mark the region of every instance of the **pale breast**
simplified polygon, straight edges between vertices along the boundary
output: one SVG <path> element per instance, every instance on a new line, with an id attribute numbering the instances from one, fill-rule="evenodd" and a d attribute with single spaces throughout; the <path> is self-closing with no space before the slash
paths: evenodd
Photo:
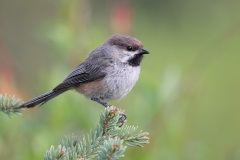
<path id="1" fill-rule="evenodd" d="M 122 67 L 117 67 L 110 73 L 105 77 L 104 84 L 108 90 L 106 90 L 112 97 L 109 99 L 120 99 L 127 95 L 131 90 L 136 83 L 139 77 L 140 71 L 140 67 L 134 67 L 127 65 L 126 65 Z"/>

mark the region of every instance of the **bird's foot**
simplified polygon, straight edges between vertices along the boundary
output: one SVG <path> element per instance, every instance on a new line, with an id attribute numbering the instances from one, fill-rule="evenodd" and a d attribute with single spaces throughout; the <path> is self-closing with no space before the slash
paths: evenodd
<path id="1" fill-rule="evenodd" d="M 121 128 L 124 124 L 127 118 L 127 115 L 123 113 L 123 110 L 120 110 L 116 108 L 115 110 L 120 116 L 119 120 L 120 124 L 119 128 L 120 126 Z M 92 98 L 90 99 L 102 105 L 107 108 L 113 106 L 108 104 L 108 103 L 100 101 L 98 98 Z"/>
<path id="2" fill-rule="evenodd" d="M 119 127 L 122 127 L 126 121 L 127 117 L 127 115 L 123 113 L 125 111 L 117 109 L 116 110 L 118 113 L 120 117 L 119 119 L 120 125 Z"/>
<path id="3" fill-rule="evenodd" d="M 122 124 L 118 127 L 122 127 L 124 124 L 127 118 L 127 115 L 123 113 L 118 115 L 120 115 L 119 122 Z"/>

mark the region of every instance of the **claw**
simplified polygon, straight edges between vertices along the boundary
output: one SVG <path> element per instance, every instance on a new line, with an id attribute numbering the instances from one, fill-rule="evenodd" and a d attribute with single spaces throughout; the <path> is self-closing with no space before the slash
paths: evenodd
<path id="1" fill-rule="evenodd" d="M 127 115 L 122 113 L 123 114 L 118 114 L 122 117 L 119 118 L 119 122 L 122 124 L 118 127 L 122 127 L 124 124 L 127 118 Z"/>

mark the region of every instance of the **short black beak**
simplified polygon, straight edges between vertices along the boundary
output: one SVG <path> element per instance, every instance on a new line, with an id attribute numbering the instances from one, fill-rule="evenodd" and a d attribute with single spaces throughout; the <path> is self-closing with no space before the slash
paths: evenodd
<path id="1" fill-rule="evenodd" d="M 149 52 L 147 50 L 141 49 L 139 53 L 140 54 L 149 54 Z"/>

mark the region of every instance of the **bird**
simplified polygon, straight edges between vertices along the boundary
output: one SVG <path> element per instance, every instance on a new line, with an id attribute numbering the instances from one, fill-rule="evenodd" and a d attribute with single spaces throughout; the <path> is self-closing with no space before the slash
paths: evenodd
<path id="1" fill-rule="evenodd" d="M 118 34 L 114 34 L 103 43 L 102 45 L 90 52 L 86 60 L 76 67 L 62 82 L 50 91 L 34 98 L 18 106 L 17 108 L 31 108 L 40 105 L 40 106 L 51 100 L 57 96 L 69 90 L 75 90 L 91 100 L 96 102 L 106 107 L 110 106 L 108 103 L 109 101 L 122 98 L 128 94 L 134 86 L 138 80 L 140 72 L 140 64 L 145 54 L 149 54 L 149 51 L 145 50 L 141 41 L 136 38 L 131 36 Z"/>

